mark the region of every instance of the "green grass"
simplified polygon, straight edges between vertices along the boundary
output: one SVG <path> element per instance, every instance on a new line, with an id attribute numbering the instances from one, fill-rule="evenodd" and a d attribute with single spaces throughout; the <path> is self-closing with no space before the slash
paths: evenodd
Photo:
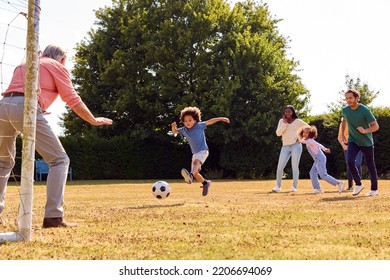
<path id="1" fill-rule="evenodd" d="M 179 181 L 169 181 L 172 191 L 171 196 L 164 200 L 156 200 L 151 193 L 152 180 L 139 181 L 73 181 L 67 187 L 65 197 L 65 220 L 79 223 L 79 227 L 71 229 L 62 228 L 41 229 L 45 199 L 45 185 L 34 186 L 33 229 L 32 241 L 0 244 L 0 259 L 69 260 L 126 260 L 252 260 L 256 259 L 277 260 L 337 260 L 341 259 L 378 260 L 390 260 L 390 192 L 386 186 L 388 181 L 379 181 L 379 197 L 363 197 L 368 191 L 368 186 L 356 198 L 349 192 L 337 193 L 336 188 L 322 181 L 325 194 L 319 195 L 310 194 L 312 188 L 309 180 L 300 180 L 298 193 L 289 192 L 291 181 L 284 180 L 282 193 L 270 193 L 275 181 L 214 181 L 208 197 L 202 197 L 198 182 L 188 185 Z M 7 222 L 5 227 L 0 226 L 0 232 L 17 231 L 13 221 L 17 216 L 19 200 L 19 187 L 8 186 L 6 205 L 3 215 Z M 364 181 L 364 185 L 369 186 L 369 181 Z"/>

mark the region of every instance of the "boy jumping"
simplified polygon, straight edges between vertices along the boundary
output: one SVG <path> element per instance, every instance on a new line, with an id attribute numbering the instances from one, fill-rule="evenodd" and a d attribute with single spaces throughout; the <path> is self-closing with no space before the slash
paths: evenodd
<path id="1" fill-rule="evenodd" d="M 205 180 L 201 174 L 200 175 L 201 166 L 205 161 L 210 153 L 207 145 L 204 131 L 208 125 L 211 125 L 217 122 L 224 121 L 222 122 L 230 123 L 229 119 L 225 117 L 219 117 L 210 119 L 206 121 L 201 122 L 201 112 L 199 108 L 195 107 L 186 107 L 181 112 L 180 119 L 184 126 L 179 128 L 178 129 L 176 121 L 171 124 L 171 130 L 174 135 L 180 134 L 186 138 L 190 146 L 192 152 L 191 173 L 184 168 L 180 171 L 186 183 L 191 184 L 194 178 L 195 178 L 202 183 L 202 195 L 206 196 L 211 185 L 211 180 Z"/>

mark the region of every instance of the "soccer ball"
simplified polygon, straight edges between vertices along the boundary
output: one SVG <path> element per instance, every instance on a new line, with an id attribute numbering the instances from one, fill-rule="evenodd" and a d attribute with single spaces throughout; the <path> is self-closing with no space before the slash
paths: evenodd
<path id="1" fill-rule="evenodd" d="M 158 181 L 154 183 L 152 187 L 152 192 L 154 196 L 158 199 L 163 199 L 167 198 L 170 194 L 170 187 L 168 183 L 164 181 Z"/>

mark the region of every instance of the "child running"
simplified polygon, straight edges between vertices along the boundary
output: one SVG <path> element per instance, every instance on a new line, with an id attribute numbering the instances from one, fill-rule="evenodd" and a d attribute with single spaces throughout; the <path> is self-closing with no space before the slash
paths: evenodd
<path id="1" fill-rule="evenodd" d="M 179 128 L 177 126 L 177 122 L 172 122 L 171 127 L 172 133 L 175 135 L 180 134 L 186 138 L 190 146 L 192 152 L 191 173 L 184 168 L 180 171 L 186 183 L 191 184 L 194 178 L 195 178 L 202 183 L 202 195 L 206 196 L 211 185 L 211 180 L 205 180 L 200 173 L 201 168 L 209 154 L 209 150 L 207 145 L 204 131 L 208 125 L 211 125 L 217 122 L 224 121 L 222 122 L 230 123 L 229 119 L 225 117 L 219 117 L 210 119 L 206 121 L 201 122 L 201 112 L 199 108 L 195 107 L 186 107 L 181 112 L 180 119 L 184 126 Z"/>
<path id="2" fill-rule="evenodd" d="M 345 183 L 338 180 L 331 176 L 327 173 L 326 164 L 327 159 L 323 151 L 330 154 L 330 149 L 327 148 L 313 139 L 316 139 L 318 134 L 317 129 L 314 125 L 310 126 L 306 126 L 299 132 L 300 142 L 306 144 L 307 149 L 312 157 L 314 161 L 313 165 L 310 171 L 310 176 L 311 180 L 314 190 L 313 194 L 321 194 L 325 192 L 321 188 L 318 176 L 322 179 L 331 184 L 338 187 L 338 193 L 341 193 L 343 191 Z"/>

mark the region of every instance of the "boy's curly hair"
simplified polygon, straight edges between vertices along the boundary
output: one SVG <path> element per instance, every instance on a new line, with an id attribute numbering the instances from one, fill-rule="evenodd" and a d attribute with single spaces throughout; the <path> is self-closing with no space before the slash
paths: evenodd
<path id="1" fill-rule="evenodd" d="M 303 137 L 303 133 L 305 129 L 309 128 L 310 130 L 309 134 L 309 138 L 316 139 L 318 135 L 318 133 L 317 129 L 315 125 L 310 125 L 312 126 L 306 126 L 302 128 L 299 132 L 299 136 L 301 140 Z"/>
<path id="2" fill-rule="evenodd" d="M 187 116 L 189 115 L 193 117 L 196 122 L 200 122 L 201 120 L 201 112 L 199 108 L 195 107 L 187 107 L 182 110 L 182 112 L 181 110 L 180 119 L 183 124 L 185 116 Z"/>

